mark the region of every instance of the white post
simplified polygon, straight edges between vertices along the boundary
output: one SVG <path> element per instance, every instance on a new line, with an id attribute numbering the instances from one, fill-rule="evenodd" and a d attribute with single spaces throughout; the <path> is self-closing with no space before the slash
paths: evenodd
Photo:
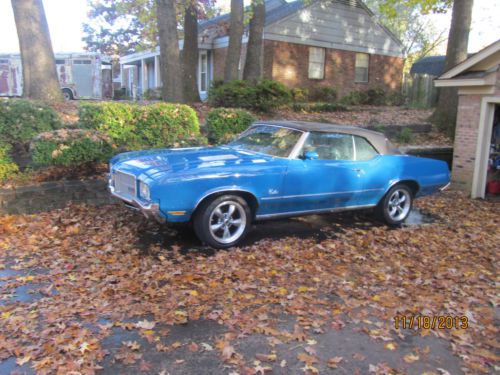
<path id="1" fill-rule="evenodd" d="M 147 89 L 147 66 L 144 59 L 141 59 L 141 74 L 142 78 L 141 83 L 141 94 L 144 94 Z"/>
<path id="2" fill-rule="evenodd" d="M 155 83 L 155 87 L 157 88 L 161 87 L 160 68 L 160 60 L 159 56 L 155 56 L 154 61 Z"/>

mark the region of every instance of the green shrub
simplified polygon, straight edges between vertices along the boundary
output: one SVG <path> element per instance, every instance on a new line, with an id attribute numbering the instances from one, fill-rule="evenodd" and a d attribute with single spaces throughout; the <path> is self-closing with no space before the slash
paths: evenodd
<path id="1" fill-rule="evenodd" d="M 17 164 L 13 161 L 10 155 L 11 146 L 7 144 L 0 141 L 0 181 L 5 180 L 13 175 L 19 171 Z"/>
<path id="2" fill-rule="evenodd" d="M 135 107 L 134 115 L 137 133 L 139 134 L 141 145 L 147 147 L 159 148 L 162 147 L 177 147 L 193 145 L 193 141 L 200 136 L 200 132 L 199 121 L 196 112 L 189 106 L 180 104 L 162 103 Z"/>
<path id="3" fill-rule="evenodd" d="M 103 102 L 105 103 L 87 103 L 80 106 L 80 127 L 86 129 L 95 129 L 109 136 L 116 145 L 131 150 L 153 147 L 164 147 L 192 145 L 200 142 L 199 122 L 196 113 L 191 107 L 179 104 L 163 103 L 157 103 L 150 105 L 140 105 L 124 103 Z"/>
<path id="4" fill-rule="evenodd" d="M 310 90 L 309 100 L 312 101 L 322 102 L 327 103 L 333 103 L 337 101 L 337 95 L 338 97 L 337 91 L 335 88 L 329 87 L 319 86 L 321 87 L 314 87 L 314 88 Z"/>
<path id="5" fill-rule="evenodd" d="M 290 91 L 292 98 L 293 102 L 305 102 L 309 100 L 309 90 L 306 88 L 294 88 Z"/>
<path id="6" fill-rule="evenodd" d="M 46 131 L 50 131 L 61 127 L 61 122 L 56 112 L 51 108 L 45 104 L 39 102 L 21 99 L 4 99 L 0 101 L 0 140 L 10 144 L 20 144 L 29 142 L 35 135 Z"/>
<path id="7" fill-rule="evenodd" d="M 75 166 L 88 163 L 107 161 L 114 153 L 116 149 L 111 143 L 110 139 L 104 135 L 94 130 L 72 129 L 62 129 L 54 131 L 42 133 L 33 139 L 31 145 L 32 159 L 35 166 Z"/>
<path id="8" fill-rule="evenodd" d="M 341 99 L 340 102 L 347 105 L 377 105 L 375 106 L 392 105 L 399 106 L 404 104 L 406 99 L 404 95 L 399 92 L 393 91 L 386 91 L 385 89 L 378 87 L 380 88 L 374 88 L 364 91 L 354 91 L 349 94 Z"/>
<path id="9" fill-rule="evenodd" d="M 412 130 L 410 128 L 404 127 L 406 128 L 402 128 L 398 134 L 396 135 L 396 139 L 399 143 L 403 143 L 405 144 L 410 143 L 413 141 L 414 137 Z"/>
<path id="10" fill-rule="evenodd" d="M 338 103 L 292 103 L 292 110 L 296 112 L 328 112 L 347 111 L 348 109 L 344 104 Z"/>
<path id="11" fill-rule="evenodd" d="M 209 141 L 216 143 L 223 143 L 231 140 L 236 135 L 247 129 L 255 120 L 251 113 L 241 109 L 223 108 L 218 108 L 209 112 L 206 119 L 206 124 L 208 132 Z"/>
<path id="12" fill-rule="evenodd" d="M 268 112 L 290 102 L 292 98 L 290 91 L 281 83 L 269 80 L 264 80 L 257 83 L 252 83 L 245 81 L 235 80 L 224 84 L 213 85 L 209 93 L 209 104 L 215 107 L 243 108 L 263 112 Z"/>
<path id="13" fill-rule="evenodd" d="M 148 89 L 144 92 L 143 97 L 146 100 L 161 100 L 161 89 L 159 88 L 150 88 L 152 89 Z"/>
<path id="14" fill-rule="evenodd" d="M 352 92 L 345 96 L 339 102 L 345 105 L 357 105 L 366 104 L 368 97 L 365 91 L 352 91 Z"/>
<path id="15" fill-rule="evenodd" d="M 140 138 L 136 131 L 134 110 L 136 106 L 126 103 L 100 102 L 90 102 L 88 103 L 81 103 L 79 107 L 79 127 L 86 129 L 92 129 L 100 131 L 108 136 L 119 146 L 124 146 L 130 149 L 136 149 L 140 148 Z"/>

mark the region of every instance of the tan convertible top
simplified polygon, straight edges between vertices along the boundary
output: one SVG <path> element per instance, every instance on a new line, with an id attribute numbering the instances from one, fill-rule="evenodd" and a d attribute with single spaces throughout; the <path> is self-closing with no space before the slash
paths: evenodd
<path id="1" fill-rule="evenodd" d="M 316 132 L 339 133 L 356 135 L 367 139 L 376 149 L 381 154 L 402 154 L 387 138 L 384 134 L 370 130 L 355 126 L 340 125 L 325 123 L 306 122 L 298 121 L 260 121 L 253 124 L 252 126 L 267 125 L 281 126 L 306 132 Z"/>

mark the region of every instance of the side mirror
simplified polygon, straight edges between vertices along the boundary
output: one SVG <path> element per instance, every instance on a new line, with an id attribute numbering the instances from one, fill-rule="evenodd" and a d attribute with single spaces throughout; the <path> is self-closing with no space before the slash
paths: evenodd
<path id="1" fill-rule="evenodd" d="M 317 152 L 313 151 L 307 151 L 304 155 L 304 159 L 307 160 L 312 160 L 319 159 L 319 156 Z"/>

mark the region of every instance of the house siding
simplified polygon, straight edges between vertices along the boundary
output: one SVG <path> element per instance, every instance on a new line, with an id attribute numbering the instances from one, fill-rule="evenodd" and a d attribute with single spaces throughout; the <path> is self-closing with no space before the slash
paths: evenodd
<path id="1" fill-rule="evenodd" d="M 324 2 L 319 1 L 304 7 L 293 14 L 265 27 L 264 33 L 266 39 L 307 45 L 375 54 L 388 55 L 402 57 L 402 47 L 395 37 L 379 24 L 369 12 L 358 1 L 344 0 Z"/>

